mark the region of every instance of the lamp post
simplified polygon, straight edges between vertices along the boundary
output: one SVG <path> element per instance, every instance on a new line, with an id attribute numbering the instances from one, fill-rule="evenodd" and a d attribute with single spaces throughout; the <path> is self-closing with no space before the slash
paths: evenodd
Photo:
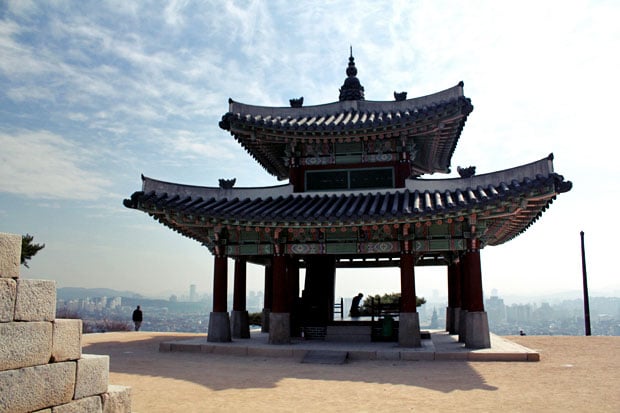
<path id="1" fill-rule="evenodd" d="M 589 303 L 589 299 L 587 283 L 586 261 L 585 258 L 584 233 L 583 231 L 580 232 L 581 242 L 582 270 L 583 278 L 583 284 L 584 306 L 585 334 L 587 336 L 591 336 L 590 314 Z"/>

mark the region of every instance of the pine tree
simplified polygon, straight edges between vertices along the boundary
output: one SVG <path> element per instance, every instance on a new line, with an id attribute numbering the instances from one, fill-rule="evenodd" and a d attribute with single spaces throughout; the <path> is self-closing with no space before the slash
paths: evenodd
<path id="1" fill-rule="evenodd" d="M 45 247 L 45 244 L 33 244 L 33 236 L 27 234 L 22 236 L 21 261 L 21 263 L 27 268 L 29 268 L 28 263 L 29 260 L 36 255 L 39 251 Z"/>

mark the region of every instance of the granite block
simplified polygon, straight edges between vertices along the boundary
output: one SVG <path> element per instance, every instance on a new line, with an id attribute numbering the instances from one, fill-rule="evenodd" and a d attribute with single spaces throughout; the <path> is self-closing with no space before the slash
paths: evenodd
<path id="1" fill-rule="evenodd" d="M 131 413 L 131 388 L 126 386 L 114 385 L 109 385 L 107 392 L 101 395 L 101 397 L 103 404 L 103 413 Z"/>
<path id="2" fill-rule="evenodd" d="M 66 404 L 59 405 L 52 408 L 52 413 L 102 413 L 102 402 L 101 397 L 97 396 L 93 396 L 91 397 L 83 398 L 78 400 L 74 400 Z"/>
<path id="3" fill-rule="evenodd" d="M 76 362 L 62 362 L 0 372 L 0 412 L 9 412 L 13 413 L 30 412 L 70 402 L 74 393 L 76 373 Z"/>
<path id="4" fill-rule="evenodd" d="M 81 356 L 82 320 L 78 319 L 56 319 L 53 324 L 52 361 L 57 362 L 71 360 L 78 360 Z"/>
<path id="5" fill-rule="evenodd" d="M 8 322 L 13 321 L 15 305 L 16 295 L 16 281 L 12 279 L 8 278 L 0 278 L 0 322 Z"/>
<path id="6" fill-rule="evenodd" d="M 56 288 L 55 281 L 47 280 L 40 280 L 18 279 L 17 283 L 14 321 L 54 321 L 56 309 Z"/>
<path id="7" fill-rule="evenodd" d="M 19 278 L 21 255 L 21 250 L 22 236 L 17 234 L 0 233 L 0 278 Z"/>
<path id="8" fill-rule="evenodd" d="M 46 364 L 49 362 L 52 351 L 52 323 L 48 322 L 31 322 L 27 323 L 19 322 L 11 322 L 9 323 L 0 323 L 0 371 Z"/>
<path id="9" fill-rule="evenodd" d="M 95 395 L 99 395 L 106 392 L 108 388 L 109 372 L 109 356 L 105 355 L 99 355 L 83 354 L 81 359 L 77 360 L 77 376 L 74 399 L 78 399 Z"/>

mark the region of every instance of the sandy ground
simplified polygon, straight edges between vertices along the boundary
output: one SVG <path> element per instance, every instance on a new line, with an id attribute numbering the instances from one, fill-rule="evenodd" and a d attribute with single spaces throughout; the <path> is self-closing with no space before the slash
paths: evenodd
<path id="1" fill-rule="evenodd" d="M 132 386 L 132 407 L 134 412 L 352 412 L 466 411 L 573 412 L 620 412 L 620 337 L 527 336 L 506 338 L 540 352 L 541 362 L 385 361 L 351 361 L 343 365 L 300 364 L 299 360 L 286 358 L 246 357 L 188 353 L 159 353 L 159 342 L 197 336 L 193 334 L 134 332 L 83 335 L 83 353 L 110 355 L 110 383 Z"/>

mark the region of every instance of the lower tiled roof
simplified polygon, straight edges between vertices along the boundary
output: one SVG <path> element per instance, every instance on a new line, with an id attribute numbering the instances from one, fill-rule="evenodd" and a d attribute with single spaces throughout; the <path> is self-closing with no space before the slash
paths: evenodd
<path id="1" fill-rule="evenodd" d="M 552 171 L 551 157 L 519 168 L 471 178 L 429 181 L 421 181 L 424 190 L 415 189 L 416 181 L 409 183 L 406 189 L 369 192 L 295 193 L 267 196 L 248 196 L 248 191 L 241 188 L 223 191 L 213 188 L 202 190 L 163 183 L 160 187 L 171 191 L 154 190 L 138 191 L 124 201 L 124 206 L 146 212 L 156 217 L 162 222 L 182 232 L 182 217 L 189 217 L 195 222 L 208 224 L 243 225 L 268 227 L 341 226 L 380 223 L 412 223 L 485 213 L 490 221 L 496 212 L 499 218 L 489 225 L 497 233 L 492 237 L 488 237 L 488 244 L 493 245 L 507 241 L 522 232 L 537 219 L 559 193 L 569 191 L 572 184 Z M 158 181 L 150 182 L 145 178 L 144 189 L 157 186 Z M 533 176 L 524 176 L 524 170 L 540 171 Z M 517 204 L 519 208 L 504 214 L 505 209 Z M 493 182 L 494 175 L 505 179 Z M 545 164 L 549 165 L 547 174 L 542 169 Z"/>

